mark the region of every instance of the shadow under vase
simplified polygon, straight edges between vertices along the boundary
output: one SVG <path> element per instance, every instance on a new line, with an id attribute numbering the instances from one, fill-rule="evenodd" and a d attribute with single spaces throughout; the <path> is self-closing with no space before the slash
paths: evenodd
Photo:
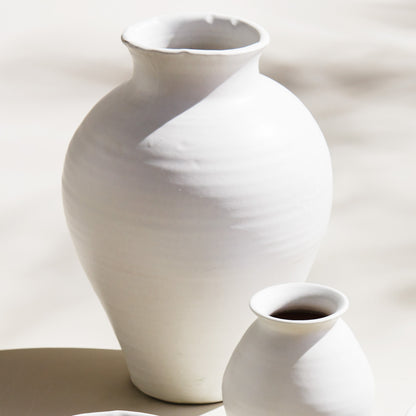
<path id="1" fill-rule="evenodd" d="M 69 416 L 81 413 L 120 409 L 148 413 L 155 413 L 161 416 L 197 416 L 219 407 L 222 404 L 200 405 L 177 405 L 163 402 L 152 398 L 142 393 L 131 383 L 126 365 L 120 350 L 69 348 L 44 348 L 40 349 L 21 349 L 0 351 L 0 416 Z"/>

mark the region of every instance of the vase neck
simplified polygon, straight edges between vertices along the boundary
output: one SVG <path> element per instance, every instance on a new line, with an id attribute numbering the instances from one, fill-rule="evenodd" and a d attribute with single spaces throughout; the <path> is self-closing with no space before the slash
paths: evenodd
<path id="1" fill-rule="evenodd" d="M 248 83 L 250 78 L 258 74 L 258 67 L 259 55 L 247 60 L 220 57 L 185 55 L 165 55 L 161 53 L 141 53 L 133 50 L 132 54 L 134 66 L 132 81 L 133 85 L 142 91 L 146 91 L 151 94 L 164 95 L 180 95 L 192 97 L 204 96 L 225 83 Z"/>
<path id="2" fill-rule="evenodd" d="M 134 66 L 132 84 L 141 90 L 151 94 L 164 95 L 179 94 L 191 98 L 202 97 L 225 83 L 248 83 L 247 78 L 258 74 L 258 63 L 260 55 L 268 40 L 268 36 L 261 28 L 243 21 L 220 16 L 191 16 L 157 18 L 129 27 L 122 36 L 122 40 L 128 47 L 133 58 Z"/>

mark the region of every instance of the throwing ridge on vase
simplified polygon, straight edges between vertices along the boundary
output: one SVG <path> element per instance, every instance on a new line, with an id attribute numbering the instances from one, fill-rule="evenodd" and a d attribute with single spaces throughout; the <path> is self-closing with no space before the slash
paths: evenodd
<path id="1" fill-rule="evenodd" d="M 133 383 L 144 393 L 166 401 L 182 403 L 220 402 L 222 376 L 233 349 L 252 319 L 245 306 L 250 295 L 262 287 L 281 282 L 305 280 L 328 224 L 332 197 L 332 179 L 329 152 L 318 125 L 303 104 L 283 86 L 259 73 L 258 59 L 269 38 L 263 28 L 244 20 L 215 15 L 185 15 L 156 18 L 129 27 L 121 37 L 133 57 L 133 77 L 109 93 L 88 114 L 74 135 L 67 153 L 63 175 L 63 197 L 67 222 L 80 260 L 110 319 L 123 351 Z"/>

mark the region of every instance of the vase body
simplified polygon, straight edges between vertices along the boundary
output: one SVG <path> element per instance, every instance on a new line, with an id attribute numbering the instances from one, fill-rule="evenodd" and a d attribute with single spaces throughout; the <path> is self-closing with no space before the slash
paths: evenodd
<path id="1" fill-rule="evenodd" d="M 365 356 L 350 329 L 340 317 L 346 309 L 348 303 L 344 295 L 327 287 L 308 283 L 289 283 L 268 288 L 260 292 L 252 298 L 251 306 L 259 317 L 249 328 L 234 351 L 224 375 L 223 386 L 224 404 L 227 416 L 334 416 L 371 416 L 374 386 L 372 373 Z M 296 309 L 323 310 L 325 317 L 311 320 L 289 320 L 270 317 L 271 312 L 288 308 L 290 310 Z"/>
<path id="2" fill-rule="evenodd" d="M 67 153 L 63 176 L 63 198 L 67 222 L 81 262 L 110 319 L 123 350 L 133 383 L 146 394 L 168 401 L 186 403 L 220 402 L 222 375 L 233 349 L 252 319 L 245 305 L 250 295 L 262 287 L 279 282 L 305 280 L 329 220 L 332 184 L 330 160 L 325 140 L 311 115 L 295 96 L 279 84 L 259 74 L 258 59 L 268 37 L 261 29 L 248 23 L 218 16 L 188 17 L 155 19 L 129 28 L 122 37 L 133 57 L 134 69 L 132 78 L 105 96 L 86 117 L 74 135 Z"/>

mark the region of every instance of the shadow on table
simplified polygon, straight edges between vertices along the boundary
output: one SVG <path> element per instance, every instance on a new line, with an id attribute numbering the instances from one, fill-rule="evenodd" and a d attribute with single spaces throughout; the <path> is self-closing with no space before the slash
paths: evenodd
<path id="1" fill-rule="evenodd" d="M 46 349 L 25 349 L 0 351 L 0 416 L 67 416 L 87 412 L 110 410 L 126 410 L 157 414 L 163 416 L 194 416 L 201 415 L 221 405 L 173 405 L 150 398 L 136 389 L 130 381 L 125 363 L 119 350 L 49 348 Z"/>

